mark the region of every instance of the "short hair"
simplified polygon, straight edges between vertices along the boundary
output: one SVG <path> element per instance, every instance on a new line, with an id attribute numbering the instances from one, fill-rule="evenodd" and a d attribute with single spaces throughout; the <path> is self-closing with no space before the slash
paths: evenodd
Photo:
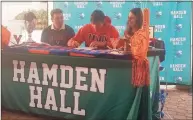
<path id="1" fill-rule="evenodd" d="M 136 16 L 136 22 L 139 30 L 142 26 L 143 24 L 143 14 L 141 8 L 134 8 L 129 11 Z"/>
<path id="2" fill-rule="evenodd" d="M 36 17 L 34 13 L 33 12 L 29 12 L 24 15 L 24 20 L 30 22 L 34 19 L 36 19 Z"/>
<path id="3" fill-rule="evenodd" d="M 53 9 L 51 12 L 51 17 L 55 16 L 53 15 L 58 13 L 62 13 L 64 12 L 60 9 Z"/>
<path id="4" fill-rule="evenodd" d="M 91 20 L 93 23 L 104 22 L 105 16 L 105 14 L 100 10 L 96 10 L 92 12 L 94 13 L 91 14 Z"/>

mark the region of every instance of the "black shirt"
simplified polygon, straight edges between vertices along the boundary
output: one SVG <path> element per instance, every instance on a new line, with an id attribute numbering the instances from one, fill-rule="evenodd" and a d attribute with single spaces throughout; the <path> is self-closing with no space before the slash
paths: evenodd
<path id="1" fill-rule="evenodd" d="M 65 29 L 57 30 L 51 29 L 51 25 L 49 26 L 42 31 L 41 40 L 41 42 L 43 42 L 47 43 L 51 45 L 66 46 L 67 46 L 68 41 L 72 38 L 75 34 L 74 30 L 69 26 L 67 25 L 65 25 Z"/>

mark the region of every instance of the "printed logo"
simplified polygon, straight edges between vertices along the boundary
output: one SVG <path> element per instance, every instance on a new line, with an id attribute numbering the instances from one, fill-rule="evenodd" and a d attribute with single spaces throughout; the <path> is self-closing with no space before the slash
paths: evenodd
<path id="1" fill-rule="evenodd" d="M 157 38 L 158 40 L 162 40 L 162 38 Z"/>
<path id="2" fill-rule="evenodd" d="M 120 13 L 115 13 L 114 18 L 116 19 L 120 19 L 122 16 L 122 14 Z"/>
<path id="3" fill-rule="evenodd" d="M 162 15 L 162 11 L 157 11 L 156 14 L 156 18 L 160 18 Z"/>
<path id="4" fill-rule="evenodd" d="M 111 2 L 110 3 L 113 7 L 114 8 L 122 8 L 122 5 L 125 4 L 125 0 L 117 0 L 119 1 Z"/>
<path id="5" fill-rule="evenodd" d="M 170 68 L 174 71 L 176 72 L 180 72 L 184 70 L 186 68 L 186 64 L 170 64 Z"/>
<path id="6" fill-rule="evenodd" d="M 75 4 L 77 8 L 85 8 L 85 6 L 89 3 L 87 2 L 74 2 L 74 4 Z"/>
<path id="7" fill-rule="evenodd" d="M 173 18 L 177 19 L 178 18 L 183 18 L 183 14 L 184 16 L 186 14 L 186 10 L 183 10 L 179 11 L 171 11 L 171 15 L 173 15 Z"/>
<path id="8" fill-rule="evenodd" d="M 64 8 L 68 8 L 68 4 L 69 6 L 68 2 L 64 2 Z"/>
<path id="9" fill-rule="evenodd" d="M 125 26 L 115 26 L 115 27 L 118 31 L 120 33 L 125 30 Z"/>
<path id="10" fill-rule="evenodd" d="M 163 2 L 152 2 L 153 6 L 163 6 Z"/>
<path id="11" fill-rule="evenodd" d="M 88 37 L 89 39 L 89 41 L 96 41 L 103 42 L 107 41 L 107 36 L 105 35 L 98 35 L 92 34 L 90 33 Z"/>
<path id="12" fill-rule="evenodd" d="M 71 18 L 71 14 L 69 13 L 64 13 L 63 16 L 64 16 L 64 20 L 69 20 Z"/>
<path id="13" fill-rule="evenodd" d="M 170 42 L 174 45 L 183 45 L 183 41 L 184 43 L 186 41 L 186 37 L 181 37 L 173 38 L 175 37 L 171 38 L 170 37 Z"/>
<path id="14" fill-rule="evenodd" d="M 80 19 L 84 19 L 85 15 L 84 13 L 80 13 L 79 16 Z"/>
<path id="15" fill-rule="evenodd" d="M 182 27 L 183 27 L 182 24 L 177 24 L 175 27 L 176 31 L 179 31 L 177 32 L 181 31 Z"/>
<path id="16" fill-rule="evenodd" d="M 143 2 L 137 1 L 139 2 L 134 2 L 133 5 L 134 8 L 140 8 L 142 3 Z"/>
<path id="17" fill-rule="evenodd" d="M 182 82 L 183 80 L 183 78 L 181 77 L 174 77 L 175 82 L 178 83 Z"/>
<path id="18" fill-rule="evenodd" d="M 96 4 L 97 7 L 100 8 L 102 7 L 102 2 L 101 1 L 97 1 Z"/>
<path id="19" fill-rule="evenodd" d="M 82 26 L 83 28 L 83 25 L 79 25 L 74 27 L 76 31 L 77 30 L 78 31 Z"/>
<path id="20" fill-rule="evenodd" d="M 165 71 L 165 66 L 164 68 L 161 64 L 159 67 L 159 71 Z"/>
<path id="21" fill-rule="evenodd" d="M 160 76 L 159 75 L 159 80 L 162 81 L 166 80 L 165 79 L 164 77 Z"/>
<path id="22" fill-rule="evenodd" d="M 165 30 L 165 25 L 155 25 L 155 32 L 162 32 L 163 30 L 164 28 Z"/>
<path id="23" fill-rule="evenodd" d="M 178 50 L 175 54 L 175 57 L 180 58 L 182 55 L 182 50 Z"/>

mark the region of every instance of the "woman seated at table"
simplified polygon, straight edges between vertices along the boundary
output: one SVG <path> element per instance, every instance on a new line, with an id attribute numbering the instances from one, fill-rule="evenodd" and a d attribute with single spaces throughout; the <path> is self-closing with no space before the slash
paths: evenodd
<path id="1" fill-rule="evenodd" d="M 79 30 L 77 34 L 68 42 L 68 46 L 73 47 L 78 47 L 82 44 L 81 43 L 85 42 L 85 46 L 88 47 L 106 48 L 107 46 L 111 47 L 110 40 L 110 38 L 118 38 L 119 36 L 119 34 L 115 27 L 111 25 L 108 19 L 106 18 L 105 17 L 104 13 L 100 10 L 96 10 L 92 13 L 91 18 L 91 23 L 89 24 L 87 24 L 80 29 Z"/>
<path id="2" fill-rule="evenodd" d="M 148 9 L 144 9 L 144 15 L 140 8 L 135 8 L 131 10 L 128 17 L 127 28 L 124 35 L 124 37 L 125 35 L 127 46 L 129 42 L 131 46 L 130 46 L 133 59 L 132 60 L 132 69 L 133 67 L 132 76 L 132 81 L 135 86 L 149 85 L 150 80 L 149 75 L 149 63 L 147 59 L 147 53 L 149 45 L 149 11 Z M 113 42 L 113 46 L 116 48 L 122 47 L 124 46 L 125 40 L 118 40 Z"/>

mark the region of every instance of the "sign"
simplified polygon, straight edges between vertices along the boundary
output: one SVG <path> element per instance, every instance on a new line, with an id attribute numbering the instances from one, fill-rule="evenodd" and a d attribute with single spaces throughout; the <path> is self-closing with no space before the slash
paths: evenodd
<path id="1" fill-rule="evenodd" d="M 29 106 L 32 107 L 42 108 L 50 110 L 58 111 L 68 113 L 72 113 L 76 115 L 80 115 L 85 116 L 86 113 L 85 109 L 80 109 L 79 106 L 79 99 L 81 96 L 79 91 L 96 92 L 101 93 L 101 94 L 105 93 L 105 83 L 106 69 L 99 69 L 93 68 L 89 69 L 88 67 L 77 67 L 73 68 L 72 66 L 66 65 L 61 65 L 53 64 L 51 68 L 48 67 L 48 64 L 44 63 L 40 64 L 42 65 L 38 67 L 36 62 L 32 62 L 31 61 L 30 66 L 26 66 L 24 61 L 13 60 L 13 67 L 14 65 L 13 72 L 14 76 L 13 77 L 13 81 L 22 83 L 29 84 L 30 96 L 30 101 Z M 69 89 L 71 88 L 75 88 L 75 91 L 73 92 L 74 108 L 68 107 L 67 107 L 65 102 L 66 94 L 68 94 L 65 89 Z M 56 104 L 56 100 L 54 87 L 61 87 L 60 94 L 61 103 L 58 107 Z M 37 86 L 35 85 L 48 86 L 48 84 L 51 84 L 51 88 L 48 88 L 46 98 L 42 98 L 42 87 Z M 91 79 L 91 84 L 90 86 L 84 83 L 87 79 Z M 41 68 L 44 72 L 40 75 L 37 68 Z M 24 72 L 26 67 L 29 68 L 29 73 Z M 45 99 L 45 105 L 43 105 L 41 101 Z M 61 72 L 61 76 L 57 76 L 59 71 Z M 85 77 L 90 73 L 91 75 L 89 78 Z M 40 80 L 39 76 L 43 76 L 43 80 Z M 29 76 L 27 78 L 23 77 L 25 76 Z M 75 78 L 72 76 L 76 76 Z M 61 80 L 60 82 L 57 80 Z M 36 104 L 35 100 L 37 100 Z"/>
<path id="2" fill-rule="evenodd" d="M 160 65 L 165 68 L 163 71 L 160 71 L 160 82 L 166 82 L 166 81 L 170 83 L 177 84 L 191 85 L 191 60 L 191 15 L 192 13 L 191 2 L 185 1 L 187 2 L 169 2 L 163 1 L 165 2 L 148 1 L 144 2 L 139 0 L 131 1 L 120 0 L 118 1 L 99 1 L 79 2 L 75 5 L 74 2 L 54 2 L 53 8 L 58 8 L 62 9 L 65 14 L 71 14 L 71 17 L 64 21 L 67 24 L 74 28 L 75 32 L 76 32 L 84 25 L 90 22 L 90 15 L 95 9 L 99 9 L 103 11 L 107 15 L 111 18 L 113 26 L 117 29 L 121 36 L 123 36 L 128 17 L 130 9 L 137 7 L 144 8 L 149 8 L 150 12 L 150 26 L 154 26 L 154 35 L 150 34 L 150 38 L 153 36 L 159 40 L 163 40 L 165 44 L 166 52 L 166 59 Z M 186 67 L 180 68 L 177 72 L 177 68 L 171 67 L 169 66 L 176 66 L 179 64 L 185 64 Z M 180 81 L 176 81 L 175 77 L 180 77 L 183 79 Z M 69 7 L 63 7 L 67 5 Z"/>
<path id="3" fill-rule="evenodd" d="M 153 96 L 159 93 L 158 66 L 159 57 L 149 57 L 151 72 L 150 74 L 151 78 L 151 85 L 148 87 L 143 87 L 135 88 L 131 83 L 131 62 L 120 60 L 98 59 L 94 59 L 78 57 L 61 56 L 29 54 L 2 53 L 2 67 L 4 68 L 2 71 L 2 107 L 12 110 L 19 110 L 24 112 L 59 117 L 67 119 L 73 119 L 96 120 L 101 119 L 110 120 L 114 119 L 118 120 L 129 119 L 136 120 L 140 117 L 150 120 L 159 115 L 158 106 L 159 98 Z M 41 60 L 46 59 L 46 62 Z"/>

